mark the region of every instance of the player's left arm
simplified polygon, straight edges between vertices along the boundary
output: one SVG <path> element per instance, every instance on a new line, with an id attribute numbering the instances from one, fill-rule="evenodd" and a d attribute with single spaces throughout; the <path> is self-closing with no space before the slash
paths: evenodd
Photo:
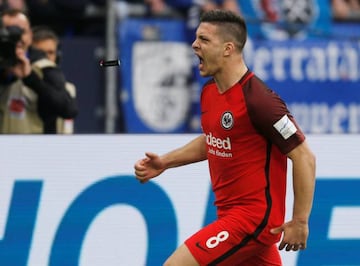
<path id="1" fill-rule="evenodd" d="M 293 171 L 293 186 L 294 196 L 293 217 L 291 221 L 285 223 L 279 227 L 271 229 L 271 233 L 276 234 L 284 233 L 281 241 L 278 249 L 294 250 L 305 249 L 309 231 L 308 226 L 308 222 L 312 206 L 315 183 L 315 157 L 308 145 L 304 135 L 293 116 L 289 111 L 285 102 L 281 99 L 279 95 L 265 86 L 257 77 L 251 78 L 251 86 L 244 89 L 248 112 L 252 122 L 257 131 L 279 148 L 280 151 L 284 154 L 292 161 Z"/>
<path id="2" fill-rule="evenodd" d="M 294 250 L 305 249 L 307 245 L 307 240 L 309 232 L 308 224 L 310 213 L 312 208 L 315 185 L 315 179 L 316 161 L 315 156 L 310 149 L 306 141 L 303 142 L 287 154 L 290 159 L 291 159 L 293 167 L 293 180 L 294 200 L 292 220 L 277 228 L 272 229 L 272 233 L 276 234 L 277 233 L 283 232 L 283 238 L 279 245 L 279 249 Z"/>
<path id="3" fill-rule="evenodd" d="M 293 220 L 307 223 L 309 218 L 312 206 L 313 201 L 313 197 L 315 186 L 315 179 L 316 161 L 315 156 L 310 149 L 306 141 L 299 145 L 290 152 L 288 153 L 288 157 L 291 159 L 293 167 L 293 187 L 294 193 Z"/>

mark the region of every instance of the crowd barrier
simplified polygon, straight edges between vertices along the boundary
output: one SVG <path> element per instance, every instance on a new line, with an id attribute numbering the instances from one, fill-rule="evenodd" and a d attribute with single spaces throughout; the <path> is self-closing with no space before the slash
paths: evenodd
<path id="1" fill-rule="evenodd" d="M 93 266 L 106 265 L 159 266 L 171 252 L 189 236 L 215 217 L 206 161 L 166 171 L 163 175 L 143 185 L 136 181 L 133 175 L 134 162 L 143 157 L 146 150 L 161 154 L 186 143 L 196 135 L 189 134 L 145 134 L 140 135 L 24 136 L 0 136 L 0 265 L 56 266 L 71 265 Z M 358 193 L 360 186 L 360 167 L 358 161 L 360 157 L 360 135 L 309 135 L 308 140 L 317 157 L 317 182 L 314 205 L 310 223 L 310 236 L 307 250 L 299 252 L 280 252 L 285 266 L 360 265 L 359 249 L 360 245 L 360 200 Z M 292 194 L 290 190 L 287 197 L 287 220 L 291 218 Z M 291 173 L 289 172 L 289 190 L 291 187 Z"/>

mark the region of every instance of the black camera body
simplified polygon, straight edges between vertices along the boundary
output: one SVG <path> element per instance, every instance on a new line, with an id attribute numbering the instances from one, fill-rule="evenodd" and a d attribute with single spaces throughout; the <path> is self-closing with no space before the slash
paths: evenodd
<path id="1" fill-rule="evenodd" d="M 0 18 L 0 68 L 4 69 L 7 68 L 14 66 L 18 61 L 16 54 L 16 48 L 17 44 L 21 39 L 22 33 L 23 35 L 23 31 L 20 27 L 14 26 L 4 27 Z"/>

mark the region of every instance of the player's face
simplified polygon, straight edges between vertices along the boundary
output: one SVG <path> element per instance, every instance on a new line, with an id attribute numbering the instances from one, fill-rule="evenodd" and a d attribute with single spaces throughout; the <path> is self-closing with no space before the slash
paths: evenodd
<path id="1" fill-rule="evenodd" d="M 199 65 L 200 74 L 203 76 L 214 76 L 221 71 L 222 63 L 224 52 L 224 42 L 221 38 L 218 31 L 218 27 L 216 25 L 209 23 L 201 23 L 198 28 L 196 32 L 196 38 L 192 45 L 193 50 L 200 60 Z"/>

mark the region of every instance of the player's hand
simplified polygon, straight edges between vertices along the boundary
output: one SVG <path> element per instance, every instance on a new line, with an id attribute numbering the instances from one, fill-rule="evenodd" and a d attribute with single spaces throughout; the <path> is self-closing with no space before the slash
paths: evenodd
<path id="1" fill-rule="evenodd" d="M 292 251 L 302 250 L 306 248 L 306 244 L 309 232 L 308 223 L 299 221 L 298 221 L 293 220 L 286 223 L 285 223 L 279 227 L 271 229 L 270 232 L 273 234 L 278 234 L 283 232 L 283 237 L 279 245 L 279 250 L 285 249 L 287 251 L 294 250 Z"/>
<path id="2" fill-rule="evenodd" d="M 136 162 L 134 166 L 135 172 L 135 177 L 142 183 L 144 183 L 153 178 L 161 174 L 165 169 L 164 163 L 163 163 L 161 159 L 157 154 L 148 152 L 144 154 L 146 155 L 146 157 Z"/>

